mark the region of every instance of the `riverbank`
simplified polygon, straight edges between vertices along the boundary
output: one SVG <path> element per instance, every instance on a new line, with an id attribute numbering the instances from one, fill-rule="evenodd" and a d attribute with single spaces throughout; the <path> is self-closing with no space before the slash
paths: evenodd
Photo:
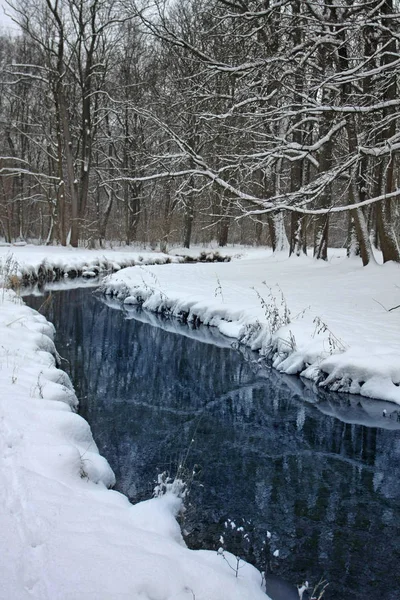
<path id="1" fill-rule="evenodd" d="M 201 246 L 197 246 L 190 249 L 180 248 L 175 248 L 168 254 L 138 246 L 116 246 L 115 248 L 93 249 L 38 245 L 21 243 L 11 244 L 1 243 L 0 248 L 0 286 L 3 279 L 11 280 L 14 286 L 57 281 L 65 279 L 69 280 L 81 277 L 88 279 L 114 272 L 129 266 L 144 266 L 148 265 L 187 262 L 227 262 L 234 256 L 255 251 L 250 249 L 230 247 L 223 250 L 216 248 L 205 248 Z"/>
<path id="2" fill-rule="evenodd" d="M 88 249 L 56 246 L 44 246 L 28 244 L 0 246 L 0 284 L 2 279 L 10 279 L 15 288 L 20 283 L 27 285 L 38 282 L 58 281 L 62 279 L 73 279 L 79 277 L 92 278 L 109 273 L 118 271 L 123 267 L 156 264 L 164 264 L 184 260 L 180 257 L 170 256 L 164 253 L 144 250 L 137 247 L 124 247 L 117 249 L 92 250 Z"/>
<path id="3" fill-rule="evenodd" d="M 267 598 L 261 588 L 261 574 L 243 562 L 237 575 L 230 565 L 236 565 L 236 558 L 227 553 L 187 550 L 175 517 L 181 506 L 181 501 L 173 491 L 132 506 L 125 496 L 108 489 L 114 483 L 114 476 L 107 462 L 99 454 L 88 424 L 74 412 L 78 400 L 67 375 L 57 367 L 57 353 L 52 340 L 54 329 L 43 317 L 26 306 L 12 290 L 0 289 L 0 432 L 1 461 L 0 466 L 0 522 L 3 550 L 0 557 L 1 584 L 0 600 L 45 600 L 108 600 L 112 599 L 209 600 L 254 600 Z"/>
<path id="4" fill-rule="evenodd" d="M 140 304 L 148 310 L 173 316 L 194 324 L 199 323 L 217 327 L 221 333 L 269 357 L 274 367 L 283 373 L 300 375 L 327 389 L 400 403 L 400 265 L 393 263 L 363 267 L 358 259 L 348 259 L 341 250 L 330 250 L 329 262 L 319 261 L 306 257 L 288 259 L 286 254 L 271 255 L 269 251 L 258 250 L 251 254 L 235 257 L 228 263 L 210 264 L 150 266 L 140 270 L 128 268 L 106 278 L 102 286 L 103 293 L 116 297 L 128 304 Z"/>

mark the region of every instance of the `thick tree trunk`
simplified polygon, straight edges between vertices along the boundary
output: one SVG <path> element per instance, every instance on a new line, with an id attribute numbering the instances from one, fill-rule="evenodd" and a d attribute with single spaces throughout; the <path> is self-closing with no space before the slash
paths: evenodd
<path id="1" fill-rule="evenodd" d="M 391 200 L 387 199 L 379 203 L 376 208 L 377 228 L 384 262 L 391 261 L 400 262 L 400 251 L 393 225 L 392 214 Z M 398 43 L 387 27 L 388 23 L 387 18 L 382 19 L 384 27 L 382 35 L 382 40 L 385 44 L 385 51 L 382 56 L 382 65 L 389 65 L 398 58 L 398 51 L 397 47 Z M 384 183 L 382 191 L 387 194 L 393 192 L 395 188 L 395 156 L 390 156 L 388 160 L 381 161 L 381 181 Z M 389 106 L 383 109 L 383 119 L 387 121 L 388 125 L 383 129 L 381 134 L 382 140 L 393 140 L 396 134 L 397 122 L 395 118 L 396 107 Z M 397 97 L 397 70 L 390 76 L 384 95 L 386 101 L 395 101 Z M 382 15 L 391 19 L 394 11 L 393 0 L 385 0 L 382 5 Z"/>
<path id="2" fill-rule="evenodd" d="M 290 240 L 289 252 L 289 256 L 293 255 L 297 256 L 301 256 L 303 254 L 307 254 L 306 221 L 306 216 L 300 213 L 292 212 L 291 217 Z"/>
<path id="3" fill-rule="evenodd" d="M 327 260 L 328 256 L 328 243 L 329 221 L 329 214 L 324 214 L 326 215 L 321 215 L 316 218 L 314 233 L 314 258 L 318 259 Z"/>
<path id="4" fill-rule="evenodd" d="M 289 242 L 287 238 L 284 221 L 284 216 L 282 212 L 278 212 L 278 213 L 268 216 L 268 223 L 271 241 L 272 248 L 274 252 L 287 251 L 289 247 Z"/>
<path id="5" fill-rule="evenodd" d="M 364 267 L 372 261 L 375 261 L 371 245 L 367 223 L 363 210 L 359 208 L 351 211 L 351 217 L 353 221 L 359 245 L 359 249 Z M 363 193 L 364 186 L 360 176 L 359 164 L 350 170 L 349 204 L 360 203 L 360 194 Z M 358 143 L 354 116 L 349 116 L 347 122 L 347 133 L 349 149 L 350 154 L 355 154 L 358 150 Z"/>
<path id="6" fill-rule="evenodd" d="M 360 247 L 359 242 L 357 237 L 357 233 L 354 219 L 351 214 L 349 214 L 348 225 L 348 234 L 346 247 L 347 251 L 347 257 L 353 257 L 360 256 Z"/>
<path id="7" fill-rule="evenodd" d="M 221 247 L 225 247 L 228 243 L 229 228 L 229 224 L 228 220 L 225 218 L 220 222 L 219 226 L 218 239 L 218 246 Z"/>
<path id="8" fill-rule="evenodd" d="M 382 252 L 383 262 L 393 261 L 400 262 L 400 254 L 399 247 L 393 227 L 391 200 L 385 200 L 378 203 L 376 209 L 376 221 L 380 244 L 380 248 Z"/>
<path id="9" fill-rule="evenodd" d="M 162 237 L 160 241 L 160 251 L 164 253 L 167 253 L 168 249 L 169 239 L 171 231 L 171 226 L 172 216 L 171 214 L 167 214 L 164 219 L 163 223 L 162 232 Z"/>
<path id="10" fill-rule="evenodd" d="M 355 209 L 351 211 L 351 216 L 354 222 L 354 225 L 359 245 L 361 258 L 364 266 L 375 260 L 373 254 L 370 242 L 368 229 L 365 217 L 363 211 L 360 209 Z"/>
<path id="11" fill-rule="evenodd" d="M 129 245 L 136 240 L 137 234 L 137 229 L 140 221 L 141 211 L 141 201 L 139 195 L 136 195 L 139 193 L 136 187 L 132 189 L 128 184 L 127 189 L 128 196 L 126 197 L 126 241 L 127 245 Z M 129 196 L 130 192 L 132 195 L 132 197 Z"/>

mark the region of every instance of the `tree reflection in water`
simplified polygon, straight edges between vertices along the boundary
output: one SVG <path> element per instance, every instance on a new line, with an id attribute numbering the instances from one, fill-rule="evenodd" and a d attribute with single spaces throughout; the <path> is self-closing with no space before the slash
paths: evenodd
<path id="1" fill-rule="evenodd" d="M 89 421 L 97 444 L 117 475 L 117 488 L 136 501 L 150 496 L 157 474 L 167 469 L 172 475 L 183 460 L 189 473 L 196 470 L 183 526 L 189 547 L 220 548 L 222 535 L 227 549 L 264 568 L 266 531 L 273 531 L 271 547 L 280 549 L 279 574 L 292 581 L 327 579 L 330 583 L 326 598 L 398 600 L 400 592 L 400 433 L 395 406 L 349 396 L 317 393 L 294 377 L 285 377 L 259 364 L 255 355 L 246 358 L 230 347 L 230 341 L 203 327 L 194 332 L 174 321 L 164 322 L 140 312 L 116 310 L 93 296 L 90 290 L 78 289 L 53 293 L 46 315 L 58 329 L 56 343 L 80 399 L 81 414 Z M 44 299 L 31 296 L 25 300 L 36 308 Z M 148 319 L 161 326 L 140 322 Z"/>

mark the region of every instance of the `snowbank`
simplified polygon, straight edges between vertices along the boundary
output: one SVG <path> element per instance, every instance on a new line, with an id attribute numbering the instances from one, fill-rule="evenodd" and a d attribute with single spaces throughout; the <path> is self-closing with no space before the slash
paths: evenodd
<path id="1" fill-rule="evenodd" d="M 74 412 L 77 400 L 68 377 L 57 366 L 57 354 L 52 340 L 53 328 L 42 316 L 25 306 L 14 292 L 0 288 L 0 507 L 0 528 L 2 535 L 2 550 L 0 554 L 0 600 L 111 600 L 251 600 L 264 599 L 260 573 L 248 564 L 242 565 L 237 578 L 235 572 L 236 558 L 227 553 L 223 556 L 213 552 L 187 550 L 175 517 L 181 506 L 180 500 L 170 492 L 134 506 L 123 495 L 108 489 L 114 483 L 114 476 L 107 462 L 99 455 L 88 424 Z"/>
<path id="2" fill-rule="evenodd" d="M 250 253 L 257 253 L 257 249 L 232 247 L 221 250 L 197 246 L 190 249 L 180 248 L 173 249 L 170 254 L 154 251 L 147 251 L 140 247 L 124 246 L 113 249 L 92 250 L 88 249 L 56 246 L 48 246 L 18 243 L 14 245 L 8 244 L 0 244 L 0 285 L 7 279 L 15 283 L 14 288 L 21 280 L 24 284 L 47 281 L 58 281 L 63 278 L 72 279 L 77 277 L 94 278 L 100 275 L 118 271 L 123 267 L 186 262 L 227 262 L 234 256 L 239 256 Z"/>
<path id="3" fill-rule="evenodd" d="M 6 278 L 16 278 L 26 283 L 41 281 L 51 281 L 63 278 L 73 278 L 82 276 L 88 278 L 93 278 L 105 273 L 114 272 L 128 266 L 156 264 L 163 264 L 173 262 L 179 262 L 184 259 L 180 256 L 170 256 L 160 252 L 144 251 L 137 248 L 127 247 L 117 250 L 100 250 L 76 249 L 71 247 L 24 245 L 9 246 L 0 246 L 0 285 Z"/>
<path id="4" fill-rule="evenodd" d="M 389 310 L 400 304 L 400 265 L 392 263 L 362 267 L 358 260 L 344 258 L 342 252 L 332 251 L 329 263 L 305 257 L 288 259 L 284 254 L 275 256 L 259 250 L 256 254 L 233 258 L 231 263 L 152 266 L 140 270 L 128 268 L 106 278 L 101 288 L 105 294 L 114 296 L 128 304 L 140 304 L 148 310 L 170 315 L 192 324 L 201 323 L 217 327 L 221 333 L 237 340 L 271 358 L 274 367 L 287 374 L 299 374 L 330 390 L 361 394 L 367 397 L 400 403 L 400 309 Z"/>

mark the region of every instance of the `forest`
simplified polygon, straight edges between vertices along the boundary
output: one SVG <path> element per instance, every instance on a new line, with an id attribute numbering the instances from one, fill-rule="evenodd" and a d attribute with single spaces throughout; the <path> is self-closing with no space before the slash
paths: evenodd
<path id="1" fill-rule="evenodd" d="M 19 28 L 17 34 L 0 33 L 0 238 L 7 242 L 38 240 L 42 243 L 94 247 L 107 243 L 142 244 L 165 251 L 170 244 L 217 243 L 267 244 L 296 256 L 311 251 L 316 258 L 326 260 L 328 246 L 346 247 L 348 255 L 359 255 L 364 265 L 373 260 L 373 248 L 380 249 L 384 261 L 400 261 L 399 240 L 400 221 L 399 200 L 400 101 L 399 88 L 400 7 L 397 0 L 112 0 L 9 0 L 7 10 Z"/>

